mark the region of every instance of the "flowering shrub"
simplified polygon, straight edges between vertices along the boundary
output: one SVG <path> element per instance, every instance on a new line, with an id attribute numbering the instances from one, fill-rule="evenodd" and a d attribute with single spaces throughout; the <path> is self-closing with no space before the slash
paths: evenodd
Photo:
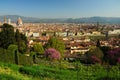
<path id="1" fill-rule="evenodd" d="M 108 55 L 109 63 L 112 64 L 120 63 L 120 48 L 116 48 L 114 49 L 113 49 L 109 51 L 108 50 Z"/>
<path id="2" fill-rule="evenodd" d="M 46 58 L 48 58 L 54 60 L 59 60 L 61 56 L 60 57 L 60 52 L 53 48 L 48 48 L 50 49 L 45 50 L 45 54 Z"/>

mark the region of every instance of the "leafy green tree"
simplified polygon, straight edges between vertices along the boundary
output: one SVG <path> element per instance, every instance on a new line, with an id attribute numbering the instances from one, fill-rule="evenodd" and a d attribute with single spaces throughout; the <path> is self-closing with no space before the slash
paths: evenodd
<path id="1" fill-rule="evenodd" d="M 87 53 L 86 53 L 87 55 L 87 59 L 88 63 L 93 63 L 94 62 L 93 57 L 93 56 L 96 57 L 97 60 L 101 60 L 102 61 L 104 55 L 102 51 L 99 47 L 94 47 L 93 45 Z"/>
<path id="2" fill-rule="evenodd" d="M 19 52 L 23 53 L 27 51 L 27 40 L 26 36 L 19 32 L 19 30 L 17 29 L 15 34 L 16 44 L 17 42 Z"/>
<path id="3" fill-rule="evenodd" d="M 27 38 L 24 34 L 20 33 L 20 37 L 22 41 L 23 40 L 27 46 Z"/>
<path id="4" fill-rule="evenodd" d="M 15 35 L 13 26 L 12 26 L 8 24 L 4 24 L 1 26 L 0 39 L 0 47 L 8 49 L 6 48 L 11 44 L 15 44 Z"/>
<path id="5" fill-rule="evenodd" d="M 15 35 L 16 43 L 18 46 L 18 50 L 20 50 L 20 45 L 21 37 L 18 29 L 17 28 Z"/>
<path id="6" fill-rule="evenodd" d="M 7 50 L 9 50 L 13 52 L 14 54 L 15 50 L 18 50 L 18 46 L 14 44 L 10 44 L 12 45 L 9 45 Z"/>
<path id="7" fill-rule="evenodd" d="M 33 47 L 33 49 L 36 53 L 41 54 L 45 53 L 44 52 L 44 49 L 42 45 L 37 43 L 38 44 L 34 44 Z"/>
<path id="8" fill-rule="evenodd" d="M 106 64 L 107 63 L 109 62 L 108 55 L 108 51 L 110 51 L 112 49 L 108 46 L 101 46 L 100 48 L 102 51 L 104 55 L 103 60 Z"/>
<path id="9" fill-rule="evenodd" d="M 51 37 L 48 41 L 49 42 L 45 45 L 45 49 L 52 48 L 54 48 L 60 52 L 63 57 L 64 49 L 65 51 L 65 46 L 63 42 L 59 40 L 55 37 Z"/>
<path id="10" fill-rule="evenodd" d="M 27 51 L 27 47 L 24 41 L 21 41 L 19 44 L 18 50 L 20 51 L 18 52 L 25 53 Z"/>
<path id="11" fill-rule="evenodd" d="M 19 64 L 19 54 L 17 45 L 11 44 L 10 46 L 9 44 L 8 50 L 9 50 L 13 53 L 14 53 L 15 64 Z"/>
<path id="12" fill-rule="evenodd" d="M 21 36 L 18 29 L 17 28 L 15 35 L 16 41 L 19 43 L 21 39 Z"/>

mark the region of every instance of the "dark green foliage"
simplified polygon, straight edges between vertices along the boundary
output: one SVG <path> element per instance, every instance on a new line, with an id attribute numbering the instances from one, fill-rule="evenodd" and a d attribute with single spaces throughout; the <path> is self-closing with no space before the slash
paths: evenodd
<path id="1" fill-rule="evenodd" d="M 11 63 L 15 63 L 14 54 L 11 50 L 7 50 L 2 48 L 0 48 L 0 61 L 2 62 Z"/>
<path id="2" fill-rule="evenodd" d="M 96 80 L 120 80 L 120 78 L 112 78 L 106 76 L 106 77 L 99 78 Z"/>
<path id="3" fill-rule="evenodd" d="M 17 55 L 16 55 L 17 53 L 15 54 L 15 51 L 17 51 L 18 50 L 16 45 L 10 45 L 8 48 L 8 49 L 3 49 L 3 48 L 0 48 L 0 61 L 2 61 L 2 62 L 7 62 L 7 63 L 16 63 L 16 60 L 18 62 L 18 58 Z M 17 57 L 17 59 L 15 59 Z M 16 56 L 15 55 L 16 55 Z"/>
<path id="4" fill-rule="evenodd" d="M 15 64 L 19 64 L 19 56 L 18 49 L 17 45 L 15 45 L 11 44 L 8 48 L 8 50 L 9 50 L 14 53 L 15 63 Z"/>
<path id="5" fill-rule="evenodd" d="M 0 80 L 21 80 L 16 78 L 15 77 L 10 75 L 11 74 L 7 75 L 9 74 L 1 74 L 0 72 Z"/>
<path id="6" fill-rule="evenodd" d="M 33 63 L 37 63 L 37 61 L 36 58 L 37 60 L 36 53 L 34 52 L 30 52 L 30 55 L 33 59 Z"/>
<path id="7" fill-rule="evenodd" d="M 24 53 L 27 51 L 27 46 L 24 41 L 20 41 L 18 47 L 19 52 L 23 54 Z"/>
<path id="8" fill-rule="evenodd" d="M 15 37 L 14 30 L 13 26 L 12 26 L 8 24 L 2 24 L 4 25 L 0 27 L 2 27 L 2 29 L 0 33 L 0 47 L 6 48 L 11 44 L 15 44 L 15 39 L 14 35 Z"/>
<path id="9" fill-rule="evenodd" d="M 25 35 L 21 33 L 20 34 L 18 28 L 15 33 L 14 30 L 14 29 L 12 25 L 7 24 L 3 24 L 1 27 L 0 38 L 0 47 L 7 49 L 10 44 L 17 44 L 18 46 L 18 50 L 22 53 L 24 53 L 27 49 L 27 39 Z"/>
<path id="10" fill-rule="evenodd" d="M 23 65 L 29 65 L 33 64 L 33 60 L 32 57 L 28 56 L 25 56 L 25 55 L 18 52 L 18 49 L 16 45 L 10 45 L 7 50 L 2 48 L 0 48 L 0 61 L 2 62 L 11 63 Z"/>
<path id="11" fill-rule="evenodd" d="M 53 36 L 56 36 L 56 32 L 54 32 Z"/>
<path id="12" fill-rule="evenodd" d="M 27 51 L 27 40 L 26 36 L 21 33 L 20 34 L 18 29 L 17 29 L 15 34 L 16 44 L 17 42 L 19 52 L 24 53 Z"/>
<path id="13" fill-rule="evenodd" d="M 21 41 L 24 41 L 27 46 L 27 38 L 24 34 L 20 33 L 21 39 Z"/>
<path id="14" fill-rule="evenodd" d="M 86 53 L 87 61 L 87 63 L 93 63 L 93 59 L 92 58 L 93 56 L 97 58 L 95 59 L 100 59 L 102 61 L 104 55 L 100 48 L 99 47 L 91 46 L 90 50 Z"/>
<path id="15" fill-rule="evenodd" d="M 21 39 L 21 36 L 18 29 L 17 28 L 15 35 L 16 42 L 18 42 L 18 45 Z"/>
<path id="16" fill-rule="evenodd" d="M 99 47 L 95 47 L 91 49 L 90 47 L 90 51 L 89 49 L 88 54 L 93 55 L 100 59 L 104 58 L 103 57 L 103 53 Z"/>
<path id="17" fill-rule="evenodd" d="M 101 46 L 100 48 L 104 54 L 103 61 L 106 63 L 108 63 L 108 51 L 112 49 L 111 48 L 107 46 Z"/>
<path id="18" fill-rule="evenodd" d="M 42 45 L 40 44 L 34 44 L 33 47 L 34 52 L 36 52 L 38 54 L 43 54 L 44 53 L 44 49 Z"/>
<path id="19" fill-rule="evenodd" d="M 36 55 L 31 56 L 33 57 L 33 62 L 36 63 Z"/>
<path id="20" fill-rule="evenodd" d="M 21 67 L 19 68 L 19 72 L 23 73 L 24 74 L 36 76 L 41 76 L 41 75 L 39 67 L 34 68 L 36 67 L 30 67 L 24 66 L 26 67 Z"/>
<path id="21" fill-rule="evenodd" d="M 96 43 L 96 46 L 99 47 L 100 47 L 100 40 L 98 39 Z"/>
<path id="22" fill-rule="evenodd" d="M 8 46 L 8 50 L 9 50 L 14 53 L 17 49 L 18 51 L 18 46 L 13 44 L 12 44 Z"/>
<path id="23" fill-rule="evenodd" d="M 22 65 L 32 65 L 33 63 L 33 58 L 30 56 L 26 56 L 23 54 L 19 54 L 19 64 Z"/>
<path id="24" fill-rule="evenodd" d="M 17 49 L 15 52 L 15 64 L 19 64 L 19 55 Z"/>
<path id="25" fill-rule="evenodd" d="M 46 36 L 46 32 L 44 32 L 43 31 L 42 36 Z"/>

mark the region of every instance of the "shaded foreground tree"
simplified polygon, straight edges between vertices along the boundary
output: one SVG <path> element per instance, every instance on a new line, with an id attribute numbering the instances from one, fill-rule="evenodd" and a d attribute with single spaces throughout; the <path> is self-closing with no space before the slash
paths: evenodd
<path id="1" fill-rule="evenodd" d="M 14 31 L 14 27 L 12 25 L 6 24 L 2 24 L 4 25 L 0 26 L 1 30 L 0 35 L 0 47 L 5 48 L 3 49 L 7 49 L 10 44 L 14 44 L 18 46 L 18 48 L 19 52 L 24 53 L 27 49 L 27 39 L 25 35 L 21 33 L 20 34 L 18 28 L 15 33 Z"/>
<path id="2" fill-rule="evenodd" d="M 15 33 L 16 45 L 17 43 L 19 52 L 23 53 L 27 51 L 27 40 L 26 36 L 19 32 L 18 28 Z"/>
<path id="3" fill-rule="evenodd" d="M 16 40 L 15 42 L 15 35 L 13 26 L 8 24 L 4 24 L 1 26 L 0 39 L 0 47 L 7 49 L 7 47 L 11 44 L 15 44 Z"/>

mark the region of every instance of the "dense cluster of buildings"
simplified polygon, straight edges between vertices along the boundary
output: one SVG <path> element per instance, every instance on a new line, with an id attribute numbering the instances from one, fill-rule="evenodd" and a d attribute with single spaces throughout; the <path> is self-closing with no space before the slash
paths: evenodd
<path id="1" fill-rule="evenodd" d="M 7 20 L 5 16 L 4 18 L 4 22 L 0 22 L 0 25 L 4 24 L 2 23 L 7 23 L 14 26 L 15 30 L 17 29 L 28 37 L 29 43 L 28 41 L 29 46 L 30 46 L 37 42 L 41 43 L 43 46 L 49 40 L 51 36 L 56 36 L 60 38 L 65 43 L 66 49 L 66 53 L 72 54 L 77 53 L 83 54 L 88 51 L 89 51 L 89 47 L 92 46 L 96 45 L 95 41 L 92 41 L 90 37 L 87 36 L 101 36 L 106 37 L 106 35 L 116 35 L 120 37 L 120 25 L 118 24 L 92 24 L 94 23 L 86 24 L 85 23 L 83 24 L 65 23 L 23 23 L 22 18 L 21 20 L 20 16 L 16 22 L 17 23 L 12 23 L 10 18 Z M 100 41 L 101 45 L 105 46 L 118 47 L 120 43 L 120 39 L 118 38 L 111 38 L 108 40 L 102 40 Z"/>

